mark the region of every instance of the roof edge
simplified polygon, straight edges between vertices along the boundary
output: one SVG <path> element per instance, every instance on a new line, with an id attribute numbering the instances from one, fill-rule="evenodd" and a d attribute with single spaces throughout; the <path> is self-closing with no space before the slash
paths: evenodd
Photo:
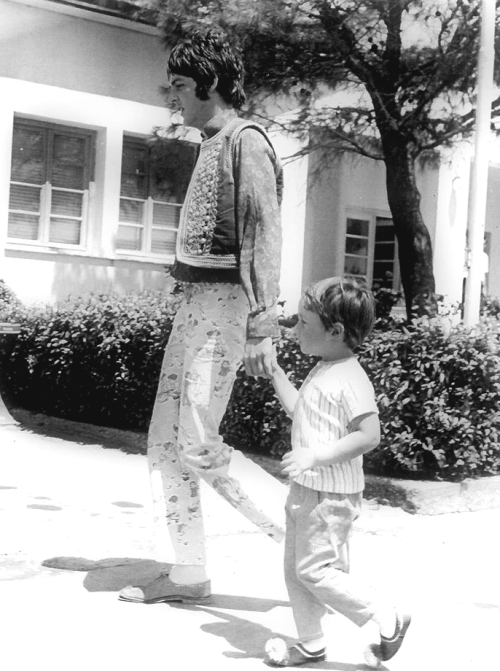
<path id="1" fill-rule="evenodd" d="M 160 32 L 156 26 L 125 18 L 119 15 L 118 11 L 90 5 L 79 0 L 6 0 L 14 4 L 29 6 L 43 10 L 83 19 L 147 34 L 159 36 Z"/>

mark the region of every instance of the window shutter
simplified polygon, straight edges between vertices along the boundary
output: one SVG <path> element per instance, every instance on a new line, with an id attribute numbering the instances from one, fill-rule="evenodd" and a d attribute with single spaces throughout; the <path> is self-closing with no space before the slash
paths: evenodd
<path id="1" fill-rule="evenodd" d="M 14 124 L 9 212 L 8 237 L 17 240 L 33 241 L 44 244 L 81 245 L 87 209 L 84 205 L 87 196 L 91 171 L 91 153 L 92 132 L 78 129 L 72 129 L 36 121 L 16 120 Z"/>

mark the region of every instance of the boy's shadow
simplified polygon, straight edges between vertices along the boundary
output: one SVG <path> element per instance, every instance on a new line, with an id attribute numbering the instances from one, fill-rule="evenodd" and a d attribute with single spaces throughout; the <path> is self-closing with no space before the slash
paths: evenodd
<path id="1" fill-rule="evenodd" d="M 218 595 L 214 595 L 213 602 L 208 606 L 198 606 L 196 608 L 220 619 L 220 622 L 201 625 L 201 629 L 210 634 L 224 638 L 233 650 L 227 651 L 223 653 L 225 657 L 234 659 L 259 658 L 263 660 L 265 656 L 264 652 L 266 643 L 269 639 L 281 635 L 260 624 L 237 616 L 232 613 L 221 612 L 213 608 L 225 608 L 217 602 Z M 337 671 L 370 671 L 370 667 L 363 663 L 357 664 L 338 662 L 332 659 L 322 662 L 316 662 L 300 665 L 302 669 L 312 668 L 320 670 Z M 245 597 L 237 597 L 240 610 L 258 610 L 249 608 L 249 599 Z M 282 606 L 289 607 L 289 602 L 271 602 L 273 607 Z M 384 665 L 378 667 L 377 671 L 388 671 Z M 262 599 L 255 599 L 255 601 L 267 601 Z M 288 644 L 294 644 L 291 639 Z M 333 650 L 330 657 L 334 655 Z"/>
<path id="2" fill-rule="evenodd" d="M 226 657 L 235 659 L 254 658 L 264 659 L 265 644 L 271 638 L 278 635 L 263 625 L 226 611 L 268 612 L 277 607 L 289 607 L 289 601 L 256 597 L 221 594 L 213 594 L 209 605 L 189 605 L 173 603 L 168 605 L 173 608 L 202 610 L 220 621 L 201 625 L 201 629 L 207 633 L 224 638 L 233 649 L 223 653 Z M 169 571 L 171 564 L 158 562 L 154 560 L 134 558 L 113 558 L 97 560 L 91 560 L 79 557 L 54 557 L 41 562 L 44 567 L 53 569 L 86 572 L 83 584 L 88 592 L 118 592 L 128 585 L 145 586 L 161 575 Z M 353 664 L 330 661 L 301 666 L 301 668 L 325 669 L 331 671 L 368 671 L 369 667 L 363 664 Z M 377 671 L 384 671 L 387 667 L 381 666 Z"/>

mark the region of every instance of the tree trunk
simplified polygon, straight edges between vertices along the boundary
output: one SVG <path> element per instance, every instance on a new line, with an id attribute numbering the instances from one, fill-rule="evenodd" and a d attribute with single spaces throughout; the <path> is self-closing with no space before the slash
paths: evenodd
<path id="1" fill-rule="evenodd" d="M 420 211 L 420 193 L 417 187 L 415 172 L 415 160 L 411 154 L 406 142 L 401 139 L 399 143 L 394 133 L 389 137 L 383 137 L 382 142 L 385 159 L 387 194 L 398 243 L 400 268 L 408 319 L 415 315 L 436 314 L 436 301 L 431 238 Z"/>

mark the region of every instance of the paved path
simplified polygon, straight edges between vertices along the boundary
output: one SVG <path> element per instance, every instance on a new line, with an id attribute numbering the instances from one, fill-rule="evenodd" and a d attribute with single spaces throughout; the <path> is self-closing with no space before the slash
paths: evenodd
<path id="1" fill-rule="evenodd" d="M 273 635 L 294 636 L 294 629 L 281 572 L 281 547 L 258 533 L 207 488 L 203 490 L 209 537 L 209 559 L 214 597 L 211 604 L 202 606 L 126 604 L 117 600 L 119 588 L 159 573 L 166 556 L 153 546 L 146 459 L 141 456 L 34 435 L 17 427 L 0 427 L 0 670 L 7 671 L 132 671 L 150 669 L 173 671 L 264 669 L 262 652 L 266 640 Z M 383 669 L 394 671 L 495 671 L 500 667 L 497 640 L 500 630 L 500 510 L 430 516 L 409 515 L 395 508 L 367 509 L 353 537 L 353 569 L 412 608 L 414 618 L 403 649 Z M 328 616 L 326 625 L 330 640 L 329 660 L 312 667 L 334 671 L 365 671 L 356 628 L 339 616 Z M 238 457 L 238 463 L 250 488 L 257 486 L 268 492 L 269 502 L 280 514 L 287 489 Z M 57 570 L 41 566 L 43 561 L 63 556 L 75 570 Z"/>

